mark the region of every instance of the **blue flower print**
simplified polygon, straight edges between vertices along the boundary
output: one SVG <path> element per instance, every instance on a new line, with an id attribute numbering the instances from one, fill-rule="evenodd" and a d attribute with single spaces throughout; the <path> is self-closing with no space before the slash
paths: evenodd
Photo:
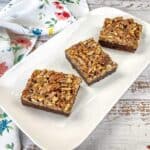
<path id="1" fill-rule="evenodd" d="M 32 29 L 32 33 L 37 36 L 40 36 L 42 32 L 42 30 L 37 28 L 33 28 L 35 29 Z"/>
<path id="2" fill-rule="evenodd" d="M 9 124 L 13 121 L 11 120 L 4 119 L 0 121 L 0 135 L 2 135 L 5 130 L 8 132 L 10 131 L 8 130 L 13 128 L 12 127 L 7 125 Z"/>

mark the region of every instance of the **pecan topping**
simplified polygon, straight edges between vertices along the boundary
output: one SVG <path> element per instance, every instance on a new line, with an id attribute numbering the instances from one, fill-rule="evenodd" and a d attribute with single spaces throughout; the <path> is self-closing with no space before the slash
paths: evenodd
<path id="1" fill-rule="evenodd" d="M 22 100 L 24 100 L 40 106 L 42 106 L 50 109 L 53 110 L 59 111 L 64 113 L 69 114 L 73 105 L 79 87 L 81 82 L 81 80 L 80 78 L 75 76 L 75 75 L 60 73 L 62 72 L 49 71 L 45 69 L 46 70 L 38 70 L 34 71 L 30 79 L 29 79 L 25 89 L 23 92 L 22 96 Z"/>
<path id="2" fill-rule="evenodd" d="M 100 41 L 106 41 L 111 43 L 114 44 L 124 45 L 128 47 L 132 47 L 133 49 L 137 49 L 138 45 L 138 41 L 139 41 L 142 30 L 142 25 L 138 24 L 139 23 L 134 22 L 134 20 L 130 18 L 128 19 L 123 19 L 123 17 L 117 17 L 113 19 L 107 18 L 105 20 L 104 25 L 102 31 L 100 33 Z"/>
<path id="3" fill-rule="evenodd" d="M 68 49 L 66 51 L 66 55 L 67 57 L 71 62 L 74 66 L 80 73 L 86 81 L 88 83 L 90 83 L 98 78 L 99 78 L 104 75 L 105 75 L 112 70 L 114 70 L 117 66 L 117 64 L 111 60 L 111 59 L 108 54 L 105 53 L 97 42 L 92 38 L 81 42 L 80 42 L 74 45 Z"/>

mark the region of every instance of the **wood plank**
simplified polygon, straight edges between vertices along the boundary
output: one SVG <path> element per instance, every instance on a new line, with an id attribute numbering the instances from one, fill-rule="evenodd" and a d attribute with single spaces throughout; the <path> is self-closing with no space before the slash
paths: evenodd
<path id="1" fill-rule="evenodd" d="M 149 139 L 150 139 L 150 101 L 150 65 L 140 76 L 129 89 L 122 98 L 123 100 L 119 101 L 105 118 L 98 126 L 95 130 L 76 150 L 134 150 L 148 150 L 150 143 Z M 150 1 L 145 2 L 137 0 L 128 1 L 126 0 L 121 2 L 121 0 L 106 0 L 101 3 L 100 1 L 96 1 L 90 0 L 90 9 L 96 8 L 100 6 L 114 6 L 122 9 L 147 21 L 150 21 L 150 18 L 148 14 L 150 9 L 149 5 Z"/>
<path id="2" fill-rule="evenodd" d="M 122 97 L 121 99 L 132 99 L 130 100 L 135 99 L 150 99 L 150 64 L 138 78 L 134 83 Z"/>
<path id="3" fill-rule="evenodd" d="M 126 10 L 150 10 L 150 1 L 148 0 L 143 0 L 145 1 L 141 0 L 88 0 L 88 2 L 90 9 L 92 9 L 104 6 L 109 6 L 119 8 L 126 8 Z"/>
<path id="4" fill-rule="evenodd" d="M 131 100 L 122 101 L 122 100 L 117 103 L 110 112 L 94 131 L 76 150 L 146 150 L 148 145 L 150 145 L 150 101 L 149 99 L 147 100 L 139 100 L 129 101 Z"/>

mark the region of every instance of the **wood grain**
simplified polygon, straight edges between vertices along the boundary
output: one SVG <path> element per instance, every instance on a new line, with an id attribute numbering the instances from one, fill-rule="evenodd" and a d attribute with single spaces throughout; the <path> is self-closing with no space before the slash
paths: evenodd
<path id="1" fill-rule="evenodd" d="M 150 149 L 150 65 L 145 70 L 122 97 L 120 101 L 116 104 L 110 112 L 105 118 L 98 126 L 95 130 L 76 150 L 146 150 Z M 145 1 L 141 0 L 100 0 L 102 1 L 96 0 L 88 0 L 90 5 L 90 9 L 96 8 L 100 6 L 110 6 L 118 8 L 126 11 L 149 22 L 150 22 L 150 16 L 148 15 L 150 10 L 150 1 L 148 0 Z"/>
<path id="2" fill-rule="evenodd" d="M 109 113 L 104 119 L 97 127 L 92 134 L 75 150 L 146 150 L 150 149 L 150 65 L 145 70 L 128 90 L 122 97 L 120 101 L 115 105 Z M 88 0 L 88 3 L 91 10 L 99 7 L 106 6 L 110 6 L 114 7 L 119 8 L 128 12 L 149 22 L 150 22 L 150 14 L 149 16 L 150 8 L 150 0 Z M 9 1 L 7 0 L 0 0 L 0 9 Z"/>

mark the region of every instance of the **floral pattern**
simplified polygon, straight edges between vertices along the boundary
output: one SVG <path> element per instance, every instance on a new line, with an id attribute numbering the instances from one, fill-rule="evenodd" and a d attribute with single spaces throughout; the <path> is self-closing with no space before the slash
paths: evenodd
<path id="1" fill-rule="evenodd" d="M 19 45 L 21 47 L 28 48 L 32 45 L 32 41 L 31 43 L 30 39 L 23 37 L 16 37 L 16 38 L 12 40 L 12 44 L 16 45 L 17 47 Z"/>
<path id="2" fill-rule="evenodd" d="M 0 121 L 0 135 L 2 135 L 5 130 L 6 130 L 8 133 L 11 128 L 12 130 L 11 126 L 7 126 L 13 121 L 9 120 L 5 119 L 5 120 Z"/>
<path id="3" fill-rule="evenodd" d="M 64 9 L 63 5 L 59 2 L 58 1 L 54 1 L 53 4 L 57 7 L 55 8 L 62 10 L 60 9 Z"/>
<path id="4" fill-rule="evenodd" d="M 7 67 L 6 62 L 2 62 L 1 64 L 0 62 L 0 78 L 8 69 L 8 65 Z"/>
<path id="5" fill-rule="evenodd" d="M 6 35 L 6 33 L 4 34 L 0 29 L 0 35 L 1 33 L 0 40 L 1 44 L 0 51 L 0 77 L 11 67 L 15 64 L 22 60 L 24 56 L 28 55 L 29 51 L 30 52 L 34 45 L 37 38 L 29 36 L 19 35 L 14 34 L 12 33 L 9 39 Z M 4 44 L 3 46 L 3 42 L 4 40 Z"/>
<path id="6" fill-rule="evenodd" d="M 65 20 L 69 18 L 70 16 L 70 14 L 68 12 L 64 11 L 63 12 L 59 13 L 61 12 L 56 12 L 55 14 L 58 19 L 61 20 Z"/>
<path id="7" fill-rule="evenodd" d="M 81 12 L 81 9 L 83 10 L 83 6 L 79 11 L 78 11 L 80 0 L 40 0 L 34 1 L 35 5 L 33 5 L 37 8 L 33 8 L 33 13 L 31 12 L 33 20 L 32 21 L 36 18 L 39 22 L 38 26 L 32 24 L 33 22 L 30 25 L 29 22 L 25 24 L 26 20 L 28 21 L 31 19 L 28 19 L 28 14 L 23 16 L 25 18 L 21 18 L 21 14 L 17 13 L 18 11 L 19 13 L 22 8 L 22 3 L 17 3 L 20 1 L 12 1 L 1 11 L 0 15 L 3 15 L 4 19 L 10 16 L 12 16 L 13 11 L 9 11 L 13 6 L 13 10 L 15 10 L 16 10 L 14 20 L 16 18 L 15 23 L 23 27 L 19 29 L 17 25 L 16 28 L 13 25 L 12 32 L 16 31 L 16 33 L 20 33 L 19 36 L 13 36 L 11 35 L 12 33 L 8 35 L 4 28 L 4 35 L 1 29 L 0 32 L 0 42 L 1 42 L 3 46 L 0 47 L 0 77 L 11 67 L 15 64 L 22 60 L 22 59 L 30 53 L 38 37 L 42 35 L 51 35 L 56 33 L 60 31 L 68 25 L 74 22 L 75 21 L 74 16 L 77 17 L 75 11 L 79 14 L 78 12 Z M 6 139 L 6 142 L 1 142 L 0 146 L 0 150 L 1 149 L 11 150 L 20 149 L 19 141 L 17 137 L 17 131 L 18 131 L 16 127 L 5 113 L 0 113 L 0 140 Z M 11 32 L 11 30 L 10 21 L 8 18 L 8 25 Z M 23 20 L 25 20 L 21 24 L 19 23 Z M 15 9 L 15 5 L 17 6 L 16 9 Z M 8 14 L 7 15 L 6 17 L 4 14 Z M 3 40 L 5 43 L 3 45 Z M 32 6 L 32 1 L 31 0 L 31 4 Z M 73 4 L 77 4 L 76 6 Z M 65 5 L 68 4 L 70 5 Z M 18 6 L 20 5 L 21 7 Z M 19 16 L 20 18 L 17 17 Z"/>
<path id="8" fill-rule="evenodd" d="M 12 129 L 13 129 L 12 126 L 8 125 L 13 121 L 9 119 L 8 119 L 6 114 L 4 113 L 0 115 L 2 116 L 0 118 L 1 118 L 0 125 L 0 135 L 2 136 L 4 132 L 5 131 L 9 132 L 11 128 Z"/>
<path id="9" fill-rule="evenodd" d="M 42 29 L 37 28 L 33 28 L 32 31 L 33 35 L 37 36 L 41 36 L 42 32 Z"/>
<path id="10" fill-rule="evenodd" d="M 64 4 L 69 3 L 74 3 L 79 4 L 80 2 L 80 0 L 58 0 L 60 1 Z"/>
<path id="11" fill-rule="evenodd" d="M 23 54 L 19 55 L 18 57 L 16 57 L 14 61 L 14 65 L 21 61 L 23 59 L 24 55 L 25 54 Z"/>
<path id="12" fill-rule="evenodd" d="M 13 64 L 15 64 L 22 60 L 25 55 L 29 53 L 29 52 L 33 46 L 33 42 L 30 37 L 21 36 L 15 35 L 11 41 L 11 48 L 10 48 L 12 51 L 15 57 L 14 56 L 14 60 Z"/>
<path id="13" fill-rule="evenodd" d="M 46 4 L 49 4 L 49 0 L 40 0 Z"/>
<path id="14" fill-rule="evenodd" d="M 15 134 L 17 135 L 19 135 L 14 132 L 16 132 L 16 128 L 13 123 L 11 119 L 10 119 L 6 113 L 3 113 L 0 109 L 0 142 L 1 140 L 0 144 L 1 142 L 0 147 L 0 149 L 5 150 L 10 150 L 21 149 L 18 147 L 17 149 L 18 143 L 14 143 L 17 142 L 15 135 Z M 4 141 L 5 137 L 7 139 L 6 142 Z"/>
<path id="15" fill-rule="evenodd" d="M 54 18 L 50 18 L 50 20 L 45 22 L 45 24 L 49 25 L 47 26 L 50 27 L 54 27 L 57 22 L 58 21 Z"/>
<path id="16" fill-rule="evenodd" d="M 68 11 L 64 10 L 64 8 L 62 4 L 63 3 L 57 2 L 59 1 L 54 1 L 53 3 L 55 6 L 59 11 L 59 12 L 55 12 L 55 15 L 58 20 L 66 20 L 70 17 L 71 17 L 70 13 Z M 63 11 L 60 12 L 61 9 Z"/>
<path id="17" fill-rule="evenodd" d="M 42 21 L 45 28 L 41 28 L 40 30 L 43 30 L 39 33 L 39 34 L 32 31 L 33 33 L 33 34 L 37 35 L 41 35 L 41 33 L 42 31 L 42 34 L 44 34 L 46 29 L 46 31 L 48 35 L 50 35 L 55 33 L 64 28 L 67 24 L 71 24 L 74 20 L 74 19 L 70 12 L 62 2 L 57 0 L 52 0 L 54 1 L 46 0 L 48 1 L 41 0 L 41 3 L 39 7 L 39 13 L 38 15 L 40 20 Z M 63 22 L 63 26 L 59 23 Z M 50 15 L 52 17 L 47 17 Z"/>

